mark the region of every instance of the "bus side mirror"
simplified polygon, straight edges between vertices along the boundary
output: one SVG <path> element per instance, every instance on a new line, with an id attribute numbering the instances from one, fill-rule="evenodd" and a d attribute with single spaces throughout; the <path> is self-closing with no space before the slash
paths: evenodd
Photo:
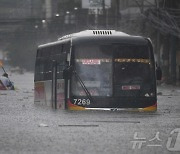
<path id="1" fill-rule="evenodd" d="M 162 76 L 162 71 L 160 67 L 158 66 L 156 69 L 156 78 L 157 80 L 161 80 Z"/>
<path id="2" fill-rule="evenodd" d="M 71 66 L 68 67 L 63 70 L 63 79 L 70 79 L 73 73 L 73 67 Z"/>

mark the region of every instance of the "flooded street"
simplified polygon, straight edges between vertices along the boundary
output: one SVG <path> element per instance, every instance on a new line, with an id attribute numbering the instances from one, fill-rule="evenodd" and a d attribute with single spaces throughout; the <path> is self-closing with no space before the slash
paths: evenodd
<path id="1" fill-rule="evenodd" d="M 0 0 L 0 89 L 16 89 L 14 90 L 0 90 L 0 154 L 180 154 L 180 0 Z M 123 111 L 122 107 L 127 108 L 132 111 Z M 78 110 L 89 109 L 89 111 L 74 111 Z M 156 111 L 157 112 L 142 112 L 145 111 Z M 72 110 L 61 110 L 67 108 Z M 140 112 L 135 111 L 137 108 Z"/>
<path id="2" fill-rule="evenodd" d="M 15 153 L 19 154 L 28 153 L 65 153 L 80 154 L 89 153 L 93 154 L 100 153 L 115 153 L 138 153 L 136 154 L 145 153 L 180 153 L 178 133 L 180 133 L 180 88 L 165 85 L 158 87 L 158 96 L 159 102 L 158 107 L 158 111 L 154 113 L 119 112 L 99 111 L 65 111 L 55 110 L 45 107 L 34 105 L 33 74 L 31 73 L 27 73 L 23 75 L 12 74 L 11 79 L 15 83 L 16 89 L 15 91 L 0 91 L 0 153 L 4 154 Z M 176 133 L 172 133 L 174 129 L 176 129 Z M 171 143 L 170 141 L 170 137 L 172 137 Z"/>

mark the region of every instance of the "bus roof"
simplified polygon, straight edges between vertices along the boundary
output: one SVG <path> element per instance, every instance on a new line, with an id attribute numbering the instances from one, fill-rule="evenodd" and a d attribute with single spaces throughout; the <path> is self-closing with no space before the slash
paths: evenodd
<path id="1" fill-rule="evenodd" d="M 110 30 L 85 30 L 75 33 L 71 33 L 73 34 L 66 35 L 58 39 L 58 41 L 53 42 L 45 44 L 39 46 L 39 48 L 48 46 L 52 46 L 63 42 L 70 41 L 72 39 L 74 43 L 79 43 L 88 41 L 97 42 L 95 41 L 102 42 L 100 41 L 105 42 L 111 40 L 111 41 L 119 43 L 120 42 L 124 43 L 139 44 L 146 44 L 148 40 L 141 36 L 136 36 L 130 35 L 120 31 Z"/>
<path id="2" fill-rule="evenodd" d="M 129 36 L 129 35 L 123 32 L 112 30 L 83 30 L 85 31 L 81 31 L 77 33 L 71 33 L 73 34 L 66 35 L 58 39 L 58 40 L 62 40 L 75 37 L 88 37 L 86 36 L 90 37 L 93 36 L 91 37 L 100 36 L 104 36 L 102 37 L 107 36 Z"/>
<path id="3" fill-rule="evenodd" d="M 82 43 L 87 41 L 88 42 L 93 42 L 91 43 L 99 42 L 106 43 L 110 42 L 117 43 L 122 43 L 139 44 L 139 45 L 146 44 L 148 40 L 141 36 L 136 36 L 130 35 L 120 31 L 110 30 L 86 30 L 76 33 L 71 33 L 73 34 L 66 35 L 58 39 L 59 41 L 68 40 L 72 39 L 72 41 L 75 45 L 76 44 Z"/>

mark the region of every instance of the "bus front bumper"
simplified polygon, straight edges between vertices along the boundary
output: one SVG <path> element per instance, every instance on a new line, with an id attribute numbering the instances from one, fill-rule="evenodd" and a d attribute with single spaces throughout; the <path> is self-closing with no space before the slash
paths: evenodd
<path id="1" fill-rule="evenodd" d="M 142 108 L 92 108 L 84 107 L 72 104 L 69 100 L 68 103 L 68 110 L 80 110 L 78 111 L 83 110 L 94 110 L 109 111 L 128 111 L 143 112 L 153 112 L 157 111 L 157 103 L 151 106 L 146 107 Z"/>

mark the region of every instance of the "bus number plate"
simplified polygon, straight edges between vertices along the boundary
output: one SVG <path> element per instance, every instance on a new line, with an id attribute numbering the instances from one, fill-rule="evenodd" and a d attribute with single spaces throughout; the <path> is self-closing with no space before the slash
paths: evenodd
<path id="1" fill-rule="evenodd" d="M 85 106 L 86 105 L 90 105 L 91 103 L 89 99 L 74 99 L 74 105 L 81 105 Z"/>

